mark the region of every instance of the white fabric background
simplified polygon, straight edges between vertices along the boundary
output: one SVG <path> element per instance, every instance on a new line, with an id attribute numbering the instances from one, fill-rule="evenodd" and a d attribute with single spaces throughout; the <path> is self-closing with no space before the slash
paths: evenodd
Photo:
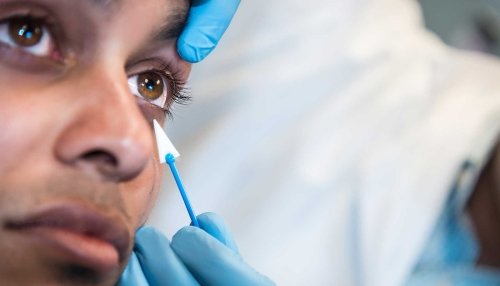
<path id="1" fill-rule="evenodd" d="M 233 231 L 245 259 L 258 270 L 266 274 L 281 285 L 401 285 L 416 260 L 441 208 L 454 175 L 462 160 L 474 150 L 478 139 L 494 141 L 500 121 L 500 63 L 483 55 L 461 53 L 444 47 L 435 37 L 423 30 L 417 4 L 409 0 L 270 0 L 243 1 L 233 24 L 217 49 L 206 61 L 194 67 L 191 84 L 194 101 L 190 106 L 177 108 L 175 120 L 167 125 L 167 132 L 181 154 L 178 167 L 196 212 L 214 211 L 224 216 Z M 150 222 L 170 235 L 190 222 L 171 176 L 166 175 L 164 188 Z"/>

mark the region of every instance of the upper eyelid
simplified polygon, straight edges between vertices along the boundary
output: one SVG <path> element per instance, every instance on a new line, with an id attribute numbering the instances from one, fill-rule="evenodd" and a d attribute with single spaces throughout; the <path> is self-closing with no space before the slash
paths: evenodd
<path id="1" fill-rule="evenodd" d="M 162 77 L 168 77 L 165 79 L 169 82 L 165 82 L 167 90 L 167 95 L 164 107 L 159 107 L 154 105 L 150 102 L 146 101 L 147 103 L 152 105 L 163 110 L 168 117 L 172 117 L 173 115 L 170 110 L 171 106 L 175 103 L 182 104 L 186 104 L 190 102 L 191 98 L 183 80 L 176 77 L 176 74 L 169 70 L 169 65 L 160 60 L 145 59 L 147 60 L 142 60 L 131 65 L 127 65 L 126 68 L 128 70 L 133 70 L 129 74 L 128 78 L 135 76 L 137 76 L 141 73 L 148 72 L 155 72 L 162 73 Z M 134 70 L 137 65 L 149 63 L 152 61 L 157 63 L 155 68 L 150 65 L 146 66 L 144 69 Z"/>
<path id="2" fill-rule="evenodd" d="M 67 47 L 65 42 L 58 41 L 58 37 L 54 35 L 53 29 L 48 24 L 46 20 L 39 17 L 33 17 L 29 14 L 23 13 L 9 13 L 7 17 L 5 14 L 0 14 L 0 25 L 4 26 L 5 32 L 5 36 L 10 38 L 2 40 L 2 45 L 8 46 L 9 54 L 10 52 L 9 60 L 5 59 L 4 63 L 8 65 L 12 65 L 16 67 L 25 69 L 26 67 L 29 71 L 36 72 L 46 71 L 56 72 L 60 75 L 75 63 L 76 57 Z M 9 21 L 15 18 L 22 18 L 24 17 L 30 17 L 36 20 L 41 20 L 40 25 L 43 27 L 45 34 L 40 40 L 48 41 L 47 51 L 42 53 L 36 52 L 40 49 L 39 42 L 32 46 L 19 46 L 18 43 L 14 43 L 8 32 Z M 27 68 L 31 65 L 33 68 Z"/>
<path id="3" fill-rule="evenodd" d="M 43 18 L 48 17 L 53 18 L 53 14 L 47 9 L 40 5 L 33 3 L 10 3 L 6 4 L 0 4 L 0 9 L 2 12 L 0 19 L 0 21 L 4 21 L 7 19 L 18 16 L 21 17 L 26 17 L 30 16 L 34 18 Z"/>
<path id="4" fill-rule="evenodd" d="M 65 34 L 65 29 L 63 23 L 56 13 L 51 9 L 37 3 L 23 2 L 11 3 L 0 3 L 0 24 L 7 24 L 10 19 L 18 17 L 23 17 L 32 18 L 40 22 L 44 27 L 53 44 L 54 48 L 58 51 L 63 59 L 69 56 L 74 56 L 74 47 L 67 47 L 70 43 L 67 43 L 68 39 Z M 180 75 L 183 73 L 175 62 L 175 60 L 161 56 L 155 56 L 147 58 L 125 65 L 125 70 L 129 71 L 132 70 L 132 73 L 127 72 L 129 76 L 147 71 L 152 71 L 160 74 L 170 81 L 177 82 L 184 82 Z M 139 67 L 144 64 L 144 68 Z M 71 49 L 66 50 L 66 47 Z"/>
<path id="5" fill-rule="evenodd" d="M 161 72 L 168 76 L 174 77 L 178 72 L 171 63 L 167 60 L 162 59 L 154 57 L 155 58 L 147 58 L 137 61 L 136 61 L 131 64 L 127 64 L 125 67 L 126 70 L 133 70 L 137 68 L 140 71 L 130 73 L 131 75 L 146 71 L 156 71 Z M 139 67 L 143 66 L 143 69 L 139 68 Z"/>
<path id="6" fill-rule="evenodd" d="M 14 10 L 6 15 L 0 15 L 0 25 L 8 25 L 10 20 L 17 18 L 29 18 L 39 22 L 43 29 L 47 34 L 50 39 L 51 44 L 54 50 L 60 55 L 61 59 L 65 59 L 70 58 L 72 54 L 67 46 L 67 42 L 64 31 L 60 24 L 58 24 L 57 20 L 51 13 L 47 12 L 32 14 L 31 11 L 33 10 L 19 11 Z M 1 10 L 1 4 L 0 7 Z"/>
<path id="7" fill-rule="evenodd" d="M 168 100 L 176 94 L 171 94 L 171 91 L 178 88 L 177 83 L 181 82 L 172 71 L 169 64 L 164 61 L 160 59 L 154 58 L 149 58 L 133 63 L 135 64 L 129 64 L 124 68 L 129 71 L 128 74 L 129 79 L 132 76 L 147 72 L 154 72 L 160 74 L 165 81 L 166 87 L 169 92 Z"/>
<path id="8" fill-rule="evenodd" d="M 47 29 L 51 37 L 55 38 L 62 37 L 63 29 L 61 22 L 56 15 L 49 10 L 41 6 L 34 3 L 18 3 L 18 7 L 15 5 L 9 6 L 6 8 L 2 5 L 0 5 L 0 11 L 5 9 L 9 10 L 0 16 L 0 23 L 5 24 L 11 19 L 16 17 L 27 18 L 31 18 L 41 22 Z"/>
<path id="9" fill-rule="evenodd" d="M 152 68 L 154 69 L 149 69 L 143 70 L 133 73 L 129 75 L 128 76 L 129 80 L 132 77 L 136 77 L 140 74 L 144 73 L 149 72 L 160 74 L 163 80 L 167 93 L 167 101 L 170 101 L 172 96 L 175 96 L 175 94 L 171 94 L 172 90 L 176 88 L 176 86 L 172 86 L 172 85 L 176 85 L 177 80 L 173 76 L 171 73 L 165 70 L 158 69 Z"/>
<path id="10" fill-rule="evenodd" d="M 97 48 L 99 33 L 96 21 L 92 15 L 86 15 L 89 13 L 81 13 L 74 15 L 68 15 L 68 9 L 74 9 L 71 7 L 82 7 L 77 3 L 70 4 L 78 1 L 58 1 L 52 0 L 40 1 L 36 0 L 14 1 L 10 1 L 3 3 L 5 1 L 0 0 L 0 21 L 6 21 L 10 18 L 15 17 L 30 17 L 41 20 L 47 29 L 61 58 L 67 59 L 70 66 L 74 66 L 77 61 L 82 62 L 85 60 L 90 60 L 94 55 Z"/>
<path id="11" fill-rule="evenodd" d="M 133 73 L 128 76 L 129 77 L 130 77 L 138 75 L 142 73 L 151 72 L 160 74 L 163 78 L 163 76 L 168 80 L 173 80 L 174 78 L 172 74 L 172 73 L 167 70 L 156 68 L 147 68 Z"/>

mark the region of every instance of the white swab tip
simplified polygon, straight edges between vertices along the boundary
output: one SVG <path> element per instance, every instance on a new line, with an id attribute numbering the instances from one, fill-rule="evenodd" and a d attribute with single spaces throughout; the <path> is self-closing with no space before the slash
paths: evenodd
<path id="1" fill-rule="evenodd" d="M 170 153 L 171 154 L 176 158 L 180 156 L 179 152 L 178 152 L 173 144 L 169 139 L 165 132 L 159 123 L 155 120 L 153 120 L 153 123 L 156 140 L 158 150 L 158 154 L 160 162 L 161 163 L 165 163 L 165 156 Z"/>

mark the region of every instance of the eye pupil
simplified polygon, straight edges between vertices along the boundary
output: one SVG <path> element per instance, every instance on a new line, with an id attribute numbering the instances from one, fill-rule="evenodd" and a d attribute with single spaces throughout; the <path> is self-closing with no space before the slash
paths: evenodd
<path id="1" fill-rule="evenodd" d="M 29 27 L 24 26 L 26 27 L 21 28 L 18 33 L 19 36 L 24 37 L 29 39 L 32 38 L 33 34 L 33 33 L 29 28 Z"/>
<path id="2" fill-rule="evenodd" d="M 17 44 L 21 46 L 28 47 L 33 46 L 39 43 L 42 37 L 43 33 L 42 27 L 40 23 L 34 19 L 26 18 L 13 18 L 9 23 L 8 27 L 10 36 L 13 41 Z"/>
<path id="3" fill-rule="evenodd" d="M 151 91 L 153 91 L 158 84 L 159 83 L 156 83 L 148 79 L 146 79 L 145 82 L 146 88 Z"/>
<path id="4" fill-rule="evenodd" d="M 163 93 L 164 89 L 164 85 L 161 77 L 153 72 L 147 72 L 139 75 L 137 80 L 140 94 L 149 100 L 153 100 L 159 98 Z"/>

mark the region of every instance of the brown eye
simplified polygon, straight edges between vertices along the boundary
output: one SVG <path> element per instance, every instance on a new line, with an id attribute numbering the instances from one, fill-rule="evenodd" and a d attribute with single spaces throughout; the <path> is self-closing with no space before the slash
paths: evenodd
<path id="1" fill-rule="evenodd" d="M 140 95 L 149 100 L 154 100 L 158 98 L 163 95 L 164 89 L 164 83 L 162 77 L 152 72 L 144 72 L 146 73 L 139 74 L 137 78 L 137 84 Z"/>
<path id="2" fill-rule="evenodd" d="M 160 72 L 154 71 L 144 71 L 144 72 L 133 75 L 128 78 L 128 83 L 131 93 L 152 105 L 164 109 L 168 108 L 167 104 L 168 102 L 170 86 L 170 82 L 166 75 L 161 75 Z"/>
<path id="3" fill-rule="evenodd" d="M 9 35 L 14 43 L 20 46 L 25 47 L 30 47 L 39 44 L 43 36 L 43 32 L 42 24 L 37 20 L 25 17 L 26 18 L 19 18 L 21 17 L 12 19 L 8 23 L 8 27 Z"/>

